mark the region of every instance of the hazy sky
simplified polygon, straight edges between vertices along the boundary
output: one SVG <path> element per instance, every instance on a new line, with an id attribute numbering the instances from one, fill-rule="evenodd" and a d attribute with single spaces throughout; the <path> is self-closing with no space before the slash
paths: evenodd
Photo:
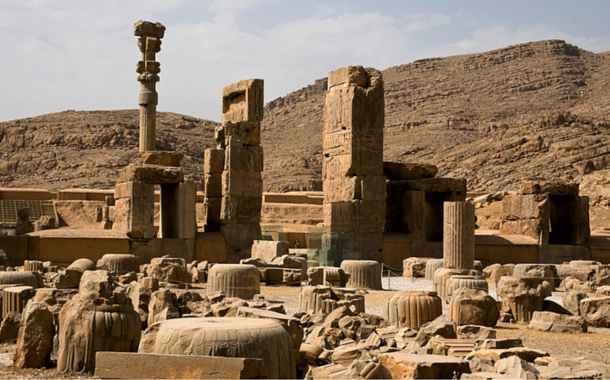
<path id="1" fill-rule="evenodd" d="M 214 120 L 220 120 L 222 87 L 242 79 L 262 77 L 265 81 L 265 103 L 312 83 L 336 68 L 355 64 L 383 69 L 425 58 L 486 51 L 514 44 L 547 39 L 563 39 L 584 49 L 599 52 L 610 50 L 610 1 L 602 0 L 503 1 L 485 0 L 457 1 L 309 0 L 0 0 L 0 121 L 8 120 L 67 110 L 136 109 L 139 88 L 135 68 L 140 56 L 132 24 L 141 19 L 163 23 L 167 28 L 157 60 L 161 62 L 158 109 Z"/>

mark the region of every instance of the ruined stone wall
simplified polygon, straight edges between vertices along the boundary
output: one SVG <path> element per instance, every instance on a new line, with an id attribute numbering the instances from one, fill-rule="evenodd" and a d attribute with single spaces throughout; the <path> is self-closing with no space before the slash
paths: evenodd
<path id="1" fill-rule="evenodd" d="M 250 257 L 250 252 L 253 241 L 261 238 L 262 177 L 263 163 L 263 149 L 260 144 L 261 140 L 261 123 L 263 116 L 263 99 L 264 83 L 260 78 L 241 81 L 223 88 L 223 113 L 222 126 L 216 131 L 217 149 L 206 150 L 206 216 L 207 230 L 215 230 L 219 227 L 226 240 L 228 262 L 237 263 L 242 259 Z M 219 162 L 223 163 L 221 171 Z"/>
<path id="2" fill-rule="evenodd" d="M 385 222 L 385 206 L 386 182 L 383 173 L 383 149 L 384 103 L 383 82 L 380 72 L 358 66 L 349 66 L 330 72 L 324 112 L 323 161 L 324 215 L 325 232 L 321 260 L 326 264 L 338 265 L 344 259 L 365 259 L 381 261 L 382 234 Z"/>

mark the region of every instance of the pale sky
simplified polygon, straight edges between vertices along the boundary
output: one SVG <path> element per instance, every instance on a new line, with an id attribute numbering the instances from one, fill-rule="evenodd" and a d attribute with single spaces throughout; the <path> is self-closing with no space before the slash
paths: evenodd
<path id="1" fill-rule="evenodd" d="M 137 97 L 139 89 L 135 69 L 140 56 L 132 25 L 139 20 L 161 22 L 167 28 L 157 60 L 161 63 L 158 109 L 218 121 L 221 114 L 221 88 L 242 79 L 262 77 L 265 81 L 265 103 L 306 86 L 337 68 L 348 65 L 361 65 L 381 70 L 425 58 L 481 52 L 536 40 L 561 39 L 590 51 L 601 52 L 610 50 L 610 0 L 547 1 L 525 0 L 498 1 L 490 0 L 431 0 L 425 1 L 338 0 L 0 0 L 0 122 L 67 110 L 105 110 L 138 108 Z"/>

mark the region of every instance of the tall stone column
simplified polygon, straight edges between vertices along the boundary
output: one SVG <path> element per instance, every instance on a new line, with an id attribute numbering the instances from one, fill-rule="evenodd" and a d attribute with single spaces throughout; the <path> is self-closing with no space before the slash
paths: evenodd
<path id="1" fill-rule="evenodd" d="M 467 202 L 444 202 L 444 229 L 443 246 L 444 268 L 455 269 L 474 269 L 475 230 L 475 217 L 474 204 Z"/>
<path id="2" fill-rule="evenodd" d="M 155 54 L 159 52 L 161 47 L 161 40 L 164 36 L 165 28 L 162 24 L 144 21 L 140 21 L 135 24 L 134 35 L 139 36 L 138 45 L 142 54 L 142 60 L 138 62 L 137 68 L 138 76 L 138 80 L 141 84 L 141 90 L 139 94 L 140 116 L 140 129 L 139 152 L 155 151 L 156 119 L 156 107 L 158 103 L 158 95 L 156 91 L 156 82 L 159 82 L 160 63 L 155 61 Z"/>
<path id="3" fill-rule="evenodd" d="M 365 69 L 360 66 L 348 66 L 329 73 L 328 86 L 324 111 L 323 160 L 324 220 L 325 231 L 320 260 L 323 265 L 339 265 L 345 259 L 382 261 L 382 237 L 385 221 L 385 205 L 386 183 L 383 171 L 384 90 L 381 73 L 373 69 Z"/>
<path id="4" fill-rule="evenodd" d="M 254 240 L 260 240 L 261 236 L 262 179 L 263 161 L 263 149 L 260 145 L 261 139 L 260 129 L 263 116 L 263 101 L 264 83 L 260 78 L 241 81 L 225 87 L 223 91 L 223 104 L 222 127 L 217 132 L 217 140 L 224 140 L 217 148 L 224 149 L 224 166 L 220 177 L 222 194 L 220 215 L 221 231 L 227 243 L 227 260 L 231 263 L 239 263 L 240 259 L 249 258 Z M 212 160 L 213 156 L 222 157 L 222 153 L 209 151 L 206 157 L 210 157 L 210 175 L 206 180 L 206 191 L 215 188 L 214 181 L 218 181 L 218 177 L 213 176 L 214 172 Z M 213 191 L 209 195 L 207 217 L 212 217 Z"/>

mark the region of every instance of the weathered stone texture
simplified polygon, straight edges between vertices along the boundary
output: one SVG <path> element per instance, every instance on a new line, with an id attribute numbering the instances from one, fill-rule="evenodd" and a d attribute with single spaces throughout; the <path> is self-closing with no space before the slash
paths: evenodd
<path id="1" fill-rule="evenodd" d="M 385 178 L 383 174 L 383 144 L 384 110 L 383 83 L 380 72 L 372 69 L 365 69 L 360 66 L 348 66 L 329 73 L 329 85 L 324 108 L 323 165 L 324 209 L 324 220 L 326 231 L 323 239 L 322 260 L 325 265 L 339 265 L 343 259 L 366 259 L 381 262 L 381 242 L 385 219 Z"/>

